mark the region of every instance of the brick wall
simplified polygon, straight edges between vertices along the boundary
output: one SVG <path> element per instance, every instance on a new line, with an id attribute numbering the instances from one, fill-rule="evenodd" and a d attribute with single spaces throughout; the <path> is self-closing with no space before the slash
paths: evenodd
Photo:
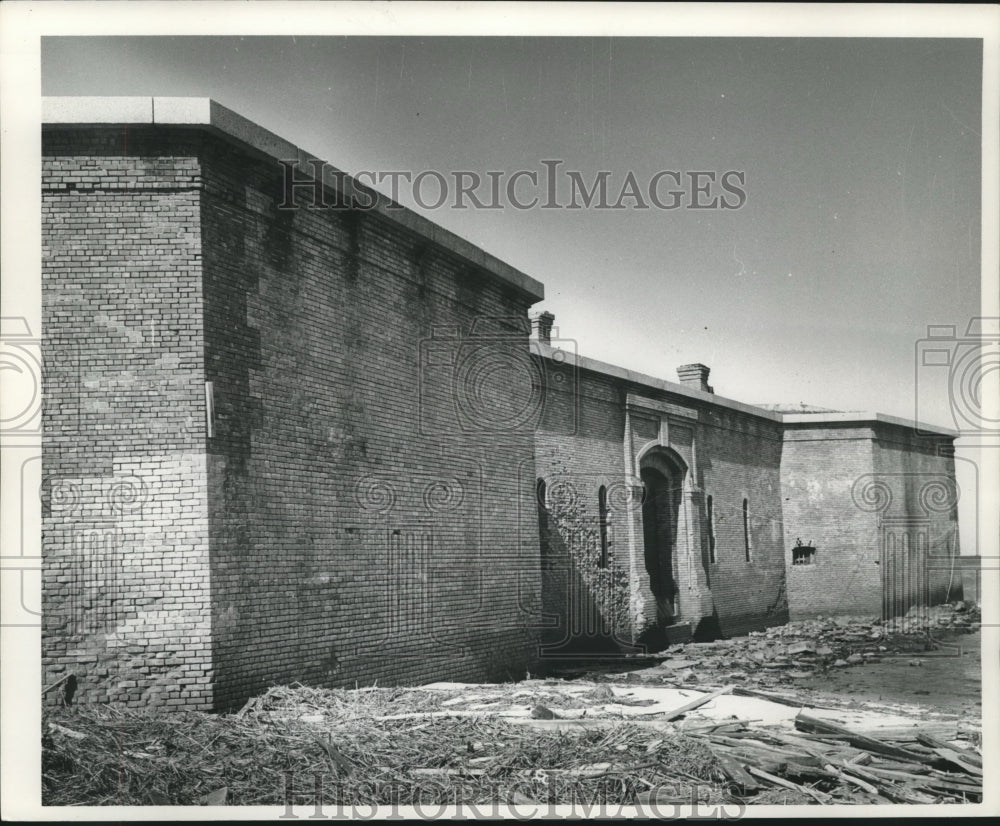
<path id="1" fill-rule="evenodd" d="M 138 129 L 79 133 L 56 130 L 43 132 L 43 524 L 43 682 L 48 685 L 71 671 L 78 679 L 77 699 L 204 707 L 211 706 L 206 478 L 205 462 L 199 166 L 196 139 L 180 133 L 167 148 L 156 136 Z"/>
<path id="2" fill-rule="evenodd" d="M 533 421 L 520 421 L 516 412 L 533 392 L 522 370 L 527 350 L 527 300 L 420 237 L 370 212 L 310 208 L 312 193 L 299 190 L 300 209 L 281 209 L 279 165 L 233 151 L 225 143 L 206 143 L 204 231 L 207 377 L 215 390 L 216 428 L 208 442 L 214 651 L 218 706 L 233 705 L 277 682 L 299 681 L 325 684 L 410 683 L 441 679 L 508 679 L 522 674 L 535 655 L 539 579 L 537 524 L 533 508 Z"/>
<path id="3" fill-rule="evenodd" d="M 527 358 L 529 296 L 412 231 L 371 213 L 317 209 L 280 210 L 280 166 L 197 129 L 52 129 L 46 134 L 44 251 L 45 341 L 44 473 L 51 506 L 45 514 L 44 635 L 46 683 L 73 669 L 81 680 L 80 698 L 228 708 L 272 684 L 293 681 L 333 684 L 517 677 L 533 662 L 540 621 L 538 538 L 533 498 L 533 369 Z"/>
<path id="4" fill-rule="evenodd" d="M 780 467 L 782 460 L 781 424 L 730 410 L 708 410 L 703 418 L 698 446 L 703 508 L 707 515 L 707 497 L 712 495 L 714 516 L 715 562 L 708 565 L 710 588 L 723 632 L 730 636 L 786 622 L 788 618 Z M 747 532 L 749 536 L 749 562 L 747 558 L 743 513 L 743 499 L 747 501 Z"/>
<path id="5" fill-rule="evenodd" d="M 782 468 L 785 540 L 790 615 L 793 620 L 820 615 L 856 615 L 875 616 L 880 613 L 881 590 L 876 519 L 871 511 L 858 507 L 852 493 L 858 480 L 873 472 L 872 430 L 865 427 L 826 428 L 789 426 L 786 430 Z M 817 548 L 811 565 L 792 565 L 792 549 L 799 540 Z"/>
<path id="6" fill-rule="evenodd" d="M 957 541 L 953 460 L 940 451 L 948 439 L 919 439 L 897 425 L 786 425 L 707 397 L 689 397 L 595 365 L 528 343 L 530 295 L 386 215 L 361 210 L 312 208 L 312 192 L 299 189 L 297 208 L 283 209 L 279 163 L 210 132 L 179 127 L 48 128 L 43 135 L 43 623 L 45 684 L 73 671 L 81 699 L 228 709 L 273 684 L 297 681 L 330 685 L 514 678 L 546 657 L 631 649 L 664 619 L 730 635 L 814 614 L 878 612 L 946 598 Z M 670 606 L 655 588 L 645 558 L 640 474 L 651 470 L 677 489 Z M 817 547 L 810 565 L 791 564 L 797 538 Z M 607 495 L 604 550 L 599 489 Z M 547 486 L 540 510 L 536 480 Z"/>
<path id="7" fill-rule="evenodd" d="M 787 425 L 782 466 L 785 537 L 790 612 L 793 619 L 822 615 L 892 616 L 922 601 L 933 604 L 947 598 L 951 554 L 957 553 L 957 505 L 953 459 L 940 453 L 950 438 L 919 438 L 901 426 L 876 423 L 868 425 Z M 793 551 L 798 540 L 817 548 L 810 565 L 793 564 Z"/>
<path id="8" fill-rule="evenodd" d="M 686 466 L 685 491 L 677 516 L 679 527 L 671 565 L 677 590 L 674 602 L 675 620 L 734 634 L 787 620 L 780 492 L 781 429 L 778 423 L 671 394 L 658 389 L 586 369 L 570 370 L 566 380 L 546 384 L 546 412 L 536 440 L 536 464 L 548 490 L 548 522 L 559 538 L 550 551 L 557 555 L 556 566 L 568 569 L 561 579 L 549 573 L 543 583 L 546 610 L 559 618 L 547 637 L 571 649 L 572 628 L 581 628 L 580 617 L 600 617 L 604 635 L 621 648 L 643 637 L 657 620 L 657 610 L 644 557 L 642 510 L 633 488 L 640 483 L 634 464 L 645 450 L 676 457 Z M 603 570 L 595 564 L 600 550 L 598 491 L 602 485 L 608 490 L 609 567 Z M 684 409 L 679 415 L 640 407 L 628 411 L 630 395 Z M 707 495 L 712 495 L 715 518 L 715 562 L 708 557 Z M 751 560 L 745 560 L 742 499 L 748 498 Z M 547 369 L 554 369 L 552 357 L 546 356 Z"/>
<path id="9" fill-rule="evenodd" d="M 957 505 L 960 494 L 955 479 L 954 458 L 947 449 L 951 441 L 919 436 L 901 427 L 882 425 L 876 427 L 873 449 L 874 479 L 889 496 L 876 515 L 879 525 L 884 616 L 902 615 L 915 607 L 919 608 L 958 598 L 962 578 L 953 569 L 953 559 L 959 552 Z"/>
<path id="10" fill-rule="evenodd" d="M 536 470 L 546 487 L 543 515 L 549 529 L 546 541 L 543 585 L 543 600 L 548 623 L 544 637 L 544 657 L 551 660 L 572 652 L 600 653 L 629 648 L 636 634 L 631 613 L 631 581 L 635 578 L 628 540 L 629 491 L 626 486 L 623 446 L 624 412 L 622 390 L 614 381 L 546 357 L 535 356 L 545 382 L 544 413 L 536 439 Z M 602 568 L 599 492 L 602 485 L 607 493 L 607 563 Z"/>

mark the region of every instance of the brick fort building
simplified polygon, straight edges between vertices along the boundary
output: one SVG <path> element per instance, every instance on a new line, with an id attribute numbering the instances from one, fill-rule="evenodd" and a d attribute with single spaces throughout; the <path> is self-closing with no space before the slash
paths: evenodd
<path id="1" fill-rule="evenodd" d="M 343 685 L 514 679 L 560 660 L 654 650 L 678 639 L 732 635 L 819 614 L 892 615 L 948 599 L 952 559 L 958 552 L 953 433 L 878 414 L 762 408 L 716 395 L 703 364 L 683 365 L 674 383 L 589 359 L 559 337 L 550 314 L 529 314 L 543 296 L 542 284 L 386 197 L 363 209 L 352 181 L 274 134 L 205 98 L 49 98 L 43 117 L 43 664 L 45 685 L 73 673 L 79 700 L 226 710 L 279 682 Z"/>

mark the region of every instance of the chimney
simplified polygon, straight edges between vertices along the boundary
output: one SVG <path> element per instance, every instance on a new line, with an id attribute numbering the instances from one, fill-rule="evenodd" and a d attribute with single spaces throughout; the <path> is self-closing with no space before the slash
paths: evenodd
<path id="1" fill-rule="evenodd" d="M 713 389 L 708 383 L 710 368 L 700 363 L 682 365 L 676 369 L 681 384 L 708 393 L 714 393 Z"/>
<path id="2" fill-rule="evenodd" d="M 554 314 L 546 311 L 539 314 L 534 320 L 537 331 L 537 338 L 540 343 L 551 344 L 552 329 L 554 321 Z"/>

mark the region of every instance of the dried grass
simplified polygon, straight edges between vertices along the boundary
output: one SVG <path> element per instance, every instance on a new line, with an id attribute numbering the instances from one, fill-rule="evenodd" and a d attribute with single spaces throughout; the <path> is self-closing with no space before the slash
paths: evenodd
<path id="1" fill-rule="evenodd" d="M 49 710 L 43 722 L 43 802 L 47 805 L 195 805 L 225 786 L 228 805 L 284 805 L 287 787 L 300 793 L 295 802 L 308 805 L 315 775 L 324 775 L 330 800 L 349 805 L 432 803 L 482 803 L 562 800 L 567 792 L 600 797 L 610 804 L 634 802 L 638 792 L 669 785 L 685 800 L 714 785 L 716 802 L 728 800 L 714 756 L 702 741 L 679 733 L 652 732 L 626 723 L 608 730 L 568 732 L 526 729 L 489 715 L 453 718 L 378 720 L 389 715 L 440 710 L 442 702 L 476 692 L 411 689 L 335 690 L 297 686 L 273 688 L 244 714 L 218 715 L 195 712 L 166 713 L 101 706 Z M 561 706 L 566 696 L 541 687 L 516 701 Z M 524 690 L 513 684 L 505 694 L 512 697 Z"/>

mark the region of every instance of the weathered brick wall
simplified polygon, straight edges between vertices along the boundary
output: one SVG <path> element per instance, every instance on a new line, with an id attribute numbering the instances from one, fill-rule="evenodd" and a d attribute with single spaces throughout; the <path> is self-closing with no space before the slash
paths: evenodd
<path id="1" fill-rule="evenodd" d="M 720 408 L 704 413 L 697 447 L 705 511 L 710 494 L 713 500 L 715 544 L 715 562 L 709 564 L 709 583 L 722 630 L 730 636 L 786 622 L 788 618 L 781 485 L 782 437 L 779 423 Z M 747 558 L 743 524 L 743 499 L 748 502 L 749 562 Z"/>
<path id="2" fill-rule="evenodd" d="M 277 682 L 293 680 L 344 684 L 517 676 L 531 663 L 540 621 L 538 539 L 533 496 L 533 430 L 531 370 L 527 352 L 529 298 L 426 240 L 372 214 L 317 209 L 277 210 L 281 169 L 196 130 L 58 130 L 46 136 L 45 215 L 45 471 L 53 505 L 45 520 L 46 680 L 86 666 L 81 696 L 223 707 Z M 206 428 L 206 380 L 215 412 L 211 437 Z"/>
<path id="3" fill-rule="evenodd" d="M 830 428 L 789 426 L 786 430 L 782 468 L 785 538 L 790 616 L 794 620 L 820 615 L 851 615 L 878 616 L 881 611 L 881 578 L 877 523 L 873 512 L 867 507 L 860 507 L 875 491 L 864 491 L 864 480 L 873 472 L 872 429 L 864 426 Z M 817 548 L 811 565 L 792 565 L 792 550 L 799 540 Z"/>
<path id="4" fill-rule="evenodd" d="M 794 426 L 667 391 L 529 350 L 527 310 L 532 298 L 385 216 L 363 211 L 311 208 L 311 191 L 300 189 L 296 209 L 283 209 L 279 164 L 208 132 L 179 128 L 50 129 L 44 133 L 43 222 L 43 664 L 46 685 L 73 671 L 80 699 L 227 708 L 278 682 L 338 684 L 517 677 L 540 657 L 628 648 L 656 622 L 659 610 L 644 559 L 642 507 L 636 493 L 640 465 L 684 477 L 673 569 L 677 621 L 715 624 L 728 635 L 815 614 L 878 614 L 884 606 L 948 598 L 949 556 L 957 551 L 954 466 L 937 439 L 918 439 L 897 426 Z M 813 565 L 790 564 L 798 537 L 817 546 Z M 607 565 L 602 564 L 598 492 L 607 491 Z M 714 555 L 709 549 L 708 496 L 713 497 Z M 543 511 L 535 494 L 539 477 L 547 484 Z M 749 560 L 744 542 L 744 499 L 748 504 Z"/>
<path id="5" fill-rule="evenodd" d="M 445 679 L 509 678 L 522 674 L 536 653 L 539 579 L 538 538 L 533 506 L 533 422 L 513 415 L 532 391 L 518 371 L 527 353 L 527 301 L 429 242 L 371 213 L 311 208 L 312 192 L 298 190 L 300 209 L 282 210 L 279 166 L 211 141 L 204 153 L 206 188 L 203 228 L 205 257 L 206 369 L 215 393 L 215 435 L 208 440 L 214 647 L 218 706 L 233 705 L 274 683 L 297 680 L 330 684 L 398 683 Z M 501 331 L 479 347 L 471 342 Z"/>
<path id="6" fill-rule="evenodd" d="M 625 456 L 637 456 L 663 439 L 694 475 L 688 500 L 680 506 L 680 526 L 673 562 L 679 620 L 693 625 L 714 615 L 723 633 L 732 634 L 787 620 L 780 492 L 781 429 L 778 423 L 719 408 L 628 381 L 582 369 L 570 373 L 569 380 L 547 384 L 546 414 L 536 440 L 536 469 L 547 485 L 549 522 L 559 534 L 558 550 L 571 560 L 570 574 L 560 579 L 549 574 L 543 584 L 546 610 L 560 617 L 548 640 L 573 637 L 569 629 L 581 626 L 578 616 L 603 618 L 606 632 L 619 646 L 639 638 L 657 618 L 644 557 L 641 506 L 628 489 L 639 481 Z M 696 419 L 633 410 L 629 417 L 629 443 L 626 447 L 626 410 L 629 393 L 695 410 Z M 608 488 L 610 565 L 604 572 L 594 565 L 599 549 L 598 489 Z M 716 561 L 708 559 L 707 495 L 712 495 L 715 514 Z M 750 500 L 751 562 L 745 560 L 742 521 L 742 498 Z M 556 562 L 565 568 L 565 557 Z"/>
<path id="7" fill-rule="evenodd" d="M 608 650 L 628 649 L 636 634 L 632 623 L 630 582 L 633 575 L 628 542 L 628 497 L 622 439 L 624 428 L 624 396 L 614 381 L 547 358 L 535 357 L 545 379 L 544 415 L 536 439 L 536 470 L 546 487 L 543 517 L 549 527 L 543 581 L 544 610 L 548 620 L 544 640 L 543 656 L 550 660 L 571 652 L 599 653 Z M 599 490 L 603 485 L 608 492 L 607 565 L 601 568 Z"/>
<path id="8" fill-rule="evenodd" d="M 207 521 L 199 201 L 200 175 L 196 138 L 182 132 L 167 145 L 145 130 L 47 130 L 43 131 L 43 524 L 43 680 L 47 686 L 71 671 L 78 679 L 77 699 L 206 707 L 211 706 Z M 61 693 L 51 691 L 46 700 L 56 702 Z"/>
<path id="9" fill-rule="evenodd" d="M 879 523 L 883 593 L 883 612 L 886 617 L 904 614 L 915 607 L 920 608 L 957 598 L 961 583 L 961 575 L 953 569 L 952 559 L 959 553 L 958 541 L 957 504 L 960 494 L 955 480 L 954 457 L 944 450 L 952 440 L 919 437 L 901 427 L 882 425 L 876 428 L 873 449 L 874 475 L 872 481 L 881 485 L 887 500 L 875 515 Z"/>
<path id="10" fill-rule="evenodd" d="M 957 492 L 954 481 L 954 460 L 940 451 L 950 440 L 946 438 L 918 438 L 905 428 L 881 423 L 866 425 L 789 425 L 786 431 L 782 472 L 790 613 L 793 620 L 820 615 L 891 616 L 920 603 L 934 604 L 947 598 L 951 555 L 957 552 Z M 816 547 L 812 565 L 793 565 L 793 549 L 798 540 Z"/>

